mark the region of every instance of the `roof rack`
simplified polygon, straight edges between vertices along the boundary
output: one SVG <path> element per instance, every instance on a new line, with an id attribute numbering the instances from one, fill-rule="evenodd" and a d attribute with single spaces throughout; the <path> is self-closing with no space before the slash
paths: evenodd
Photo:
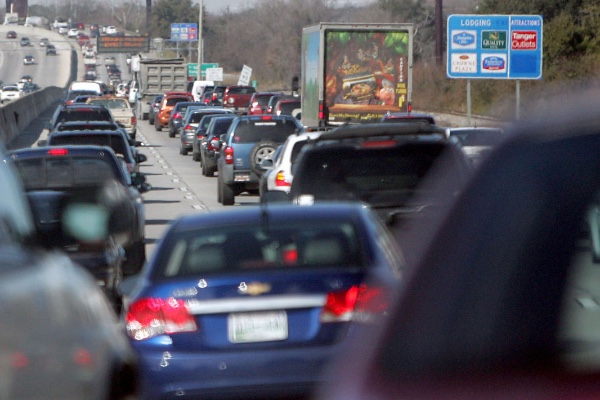
<path id="1" fill-rule="evenodd" d="M 385 122 L 378 122 L 376 123 L 345 125 L 336 128 L 330 131 L 327 131 L 314 140 L 319 141 L 330 140 L 353 139 L 387 136 L 397 136 L 402 135 L 406 136 L 413 135 L 439 135 L 445 138 L 445 130 L 436 125 L 434 125 L 424 122 L 401 122 L 397 123 Z"/>

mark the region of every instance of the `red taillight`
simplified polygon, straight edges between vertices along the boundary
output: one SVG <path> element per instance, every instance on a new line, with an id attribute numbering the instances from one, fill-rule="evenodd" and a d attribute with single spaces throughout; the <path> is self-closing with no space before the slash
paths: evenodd
<path id="1" fill-rule="evenodd" d="M 362 145 L 363 148 L 375 148 L 392 147 L 398 144 L 395 140 L 381 140 L 379 141 L 363 142 Z"/>
<path id="2" fill-rule="evenodd" d="M 412 103 L 409 102 L 407 106 L 407 110 L 409 113 L 412 112 Z"/>
<path id="3" fill-rule="evenodd" d="M 188 124 L 189 125 L 185 126 L 184 130 L 188 131 L 193 129 L 193 128 L 192 126 Z"/>
<path id="4" fill-rule="evenodd" d="M 234 151 L 232 147 L 231 146 L 227 146 L 224 151 L 225 157 L 225 163 L 228 164 L 233 164 L 234 156 Z"/>
<path id="5" fill-rule="evenodd" d="M 11 361 L 11 366 L 16 369 L 22 369 L 26 368 L 29 364 L 29 360 L 28 356 L 24 353 L 20 351 L 15 351 L 11 356 L 10 363 Z"/>
<path id="6" fill-rule="evenodd" d="M 174 119 L 178 119 L 182 118 L 181 114 L 179 112 L 175 112 L 177 113 L 173 114 L 172 118 Z"/>
<path id="7" fill-rule="evenodd" d="M 131 125 L 136 125 L 136 123 L 137 121 L 135 116 L 134 116 L 132 117 L 131 118 Z"/>
<path id="8" fill-rule="evenodd" d="M 217 100 L 217 95 L 218 94 L 214 93 L 212 95 L 212 100 L 215 101 Z"/>
<path id="9" fill-rule="evenodd" d="M 63 156 L 68 155 L 69 152 L 68 149 L 60 148 L 53 148 L 48 151 L 48 153 L 49 155 L 54 156 Z"/>
<path id="10" fill-rule="evenodd" d="M 319 106 L 318 117 L 319 120 L 324 120 L 325 118 L 325 113 L 324 106 L 323 102 L 319 102 Z"/>
<path id="11" fill-rule="evenodd" d="M 172 298 L 165 299 L 157 298 L 145 298 L 137 301 L 129 307 L 126 317 L 126 322 L 127 334 L 135 340 L 142 340 L 166 333 L 166 334 L 196 331 L 198 328 L 193 316 L 188 310 L 183 300 Z"/>
<path id="12" fill-rule="evenodd" d="M 259 118 L 264 121 L 269 121 L 273 120 L 273 117 L 270 115 L 263 115 Z"/>
<path id="13" fill-rule="evenodd" d="M 83 348 L 79 348 L 77 349 L 76 349 L 73 355 L 73 360 L 75 364 L 81 366 L 86 367 L 93 366 L 93 357 L 89 350 Z"/>
<path id="14" fill-rule="evenodd" d="M 383 290 L 376 287 L 369 287 L 362 283 L 360 286 L 353 286 L 346 290 L 328 293 L 326 301 L 321 314 L 321 322 L 338 322 L 354 320 L 367 321 L 376 315 L 384 313 L 388 309 L 387 298 Z"/>
<path id="15" fill-rule="evenodd" d="M 280 171 L 276 174 L 275 179 L 275 186 L 278 187 L 287 187 L 291 186 L 291 183 L 286 180 L 285 173 L 282 171 Z"/>

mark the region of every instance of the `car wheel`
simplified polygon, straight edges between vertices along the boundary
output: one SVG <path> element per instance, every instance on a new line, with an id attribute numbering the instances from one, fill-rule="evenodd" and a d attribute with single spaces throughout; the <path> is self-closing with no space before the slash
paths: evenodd
<path id="1" fill-rule="evenodd" d="M 155 130 L 157 131 L 161 131 L 162 129 L 162 128 L 159 121 L 157 120 L 154 121 Z"/>
<path id="2" fill-rule="evenodd" d="M 202 174 L 203 176 L 207 176 L 207 171 L 205 163 L 202 163 L 201 166 Z"/>
<path id="3" fill-rule="evenodd" d="M 199 162 L 200 160 L 201 162 L 200 155 L 198 152 L 194 151 L 192 153 L 192 157 L 193 161 Z"/>
<path id="4" fill-rule="evenodd" d="M 138 273 L 142 268 L 146 260 L 146 253 L 144 240 L 139 240 L 141 241 L 136 242 L 130 246 L 125 250 L 126 257 L 125 261 L 123 265 L 123 276 L 129 276 Z"/>
<path id="5" fill-rule="evenodd" d="M 264 172 L 264 170 L 261 166 L 262 161 L 267 159 L 271 159 L 276 150 L 278 146 L 275 142 L 269 141 L 260 141 L 254 145 L 250 152 L 250 165 L 252 170 L 256 175 L 260 177 Z"/>
<path id="6" fill-rule="evenodd" d="M 175 132 L 173 132 L 170 128 L 169 130 L 169 135 L 167 135 L 171 138 L 175 137 Z"/>
<path id="7" fill-rule="evenodd" d="M 183 147 L 183 144 L 180 148 L 180 154 L 185 156 L 186 155 L 188 154 L 188 150 Z"/>
<path id="8" fill-rule="evenodd" d="M 149 116 L 148 121 L 150 125 L 154 125 L 154 118 L 150 118 Z"/>
<path id="9" fill-rule="evenodd" d="M 220 176 L 218 177 L 217 188 L 217 199 L 218 203 L 221 203 L 221 185 L 222 185 Z"/>
<path id="10" fill-rule="evenodd" d="M 220 181 L 219 189 L 220 191 L 220 200 L 221 204 L 225 206 L 228 205 L 233 205 L 235 201 L 235 195 L 233 190 L 230 186 L 226 184 L 221 180 Z"/>
<path id="11" fill-rule="evenodd" d="M 205 177 L 214 177 L 214 173 L 216 172 L 215 168 L 211 167 L 205 167 L 206 171 Z"/>

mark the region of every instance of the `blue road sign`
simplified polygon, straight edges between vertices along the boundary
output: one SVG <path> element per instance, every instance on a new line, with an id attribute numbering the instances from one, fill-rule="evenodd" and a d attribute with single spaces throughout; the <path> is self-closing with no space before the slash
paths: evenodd
<path id="1" fill-rule="evenodd" d="M 542 79 L 542 51 L 543 21 L 541 16 L 533 15 L 449 15 L 447 26 L 447 77 L 452 78 L 513 79 Z"/>
<path id="2" fill-rule="evenodd" d="M 198 41 L 198 28 L 196 23 L 172 23 L 171 26 L 171 41 Z"/>

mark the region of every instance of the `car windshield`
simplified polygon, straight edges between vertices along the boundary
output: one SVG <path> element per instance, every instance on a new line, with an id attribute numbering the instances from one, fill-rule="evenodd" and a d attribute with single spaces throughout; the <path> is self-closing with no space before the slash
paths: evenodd
<path id="1" fill-rule="evenodd" d="M 308 151 L 303 175 L 311 178 L 302 181 L 300 192 L 313 194 L 316 200 L 357 200 L 364 201 L 373 206 L 391 206 L 402 205 L 411 198 L 425 177 L 447 147 L 442 144 L 426 144 L 412 143 L 387 148 L 359 149 L 348 147 L 338 147 Z M 460 187 L 461 172 L 458 165 L 451 163 L 448 167 L 456 168 L 456 174 L 448 174 L 457 178 L 456 187 Z"/>
<path id="2" fill-rule="evenodd" d="M 291 119 L 262 119 L 252 120 L 248 119 L 239 122 L 235 128 L 234 134 L 232 141 L 236 143 L 255 143 L 262 140 L 270 140 L 281 143 L 290 135 L 294 133 L 298 130 L 298 125 Z"/>
<path id="3" fill-rule="evenodd" d="M 90 145 L 107 146 L 113 149 L 116 154 L 123 157 L 127 163 L 133 162 L 132 154 L 123 136 L 116 136 L 108 134 L 86 134 L 82 135 L 68 134 L 66 135 L 50 135 L 49 139 L 52 146 L 61 145 Z"/>
<path id="4" fill-rule="evenodd" d="M 103 106 L 109 109 L 129 109 L 127 102 L 123 99 L 90 99 L 89 103 L 102 105 Z"/>
<path id="5" fill-rule="evenodd" d="M 168 278 L 217 272 L 222 273 L 242 270 L 263 269 L 318 268 L 328 265 L 333 265 L 345 268 L 363 268 L 365 264 L 360 247 L 360 240 L 353 225 L 347 222 L 331 220 L 324 225 L 320 219 L 301 223 L 296 222 L 292 224 L 278 223 L 273 226 L 256 225 L 248 226 L 211 227 L 206 229 L 179 232 L 171 236 L 168 244 L 169 250 L 161 253 L 162 257 L 157 270 L 157 279 Z"/>
<path id="6" fill-rule="evenodd" d="M 54 158 L 43 158 L 21 159 L 15 160 L 15 164 L 23 182 L 26 190 L 33 190 L 65 188 L 95 185 L 99 185 L 111 179 L 117 178 L 117 175 L 107 162 L 101 159 L 85 157 L 61 157 Z"/>

